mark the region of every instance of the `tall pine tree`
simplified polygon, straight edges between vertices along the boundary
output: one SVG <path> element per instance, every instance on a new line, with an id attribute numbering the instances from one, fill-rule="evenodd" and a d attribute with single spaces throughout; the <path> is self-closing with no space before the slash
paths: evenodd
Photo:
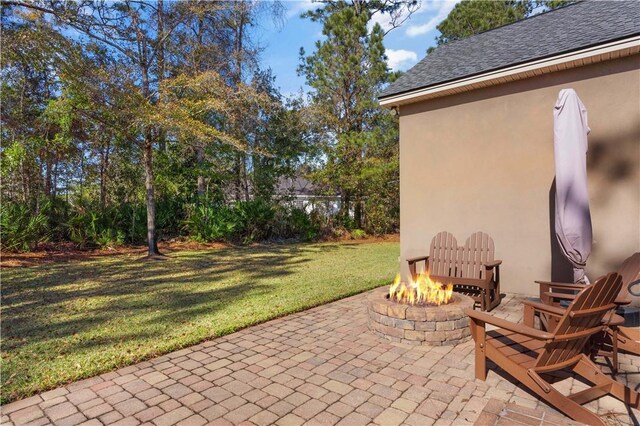
<path id="1" fill-rule="evenodd" d="M 307 56 L 301 48 L 301 64 L 297 72 L 306 77 L 307 84 L 313 88 L 311 107 L 317 115 L 324 141 L 323 145 L 325 165 L 315 178 L 341 195 L 340 217 L 350 224 L 350 212 L 353 211 L 353 227 L 362 228 L 365 219 L 363 209 L 367 195 L 378 192 L 372 185 L 374 175 L 393 175 L 397 172 L 397 162 L 393 162 L 393 155 L 386 164 L 391 166 L 391 170 L 375 160 L 375 156 L 383 152 L 388 155 L 389 149 L 384 149 L 380 145 L 389 145 L 392 152 L 397 144 L 397 125 L 388 112 L 378 107 L 377 96 L 382 88 L 394 76 L 389 71 L 383 43 L 384 31 L 377 23 L 370 28 L 369 23 L 374 13 L 390 13 L 406 6 L 406 2 L 384 2 L 385 9 L 380 9 L 378 2 L 352 1 L 330 2 L 320 9 L 305 14 L 310 19 L 323 24 L 323 40 L 316 42 L 314 54 Z"/>

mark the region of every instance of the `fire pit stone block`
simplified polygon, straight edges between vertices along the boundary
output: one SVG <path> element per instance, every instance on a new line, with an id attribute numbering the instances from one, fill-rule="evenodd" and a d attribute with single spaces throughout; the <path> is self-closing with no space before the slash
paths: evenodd
<path id="1" fill-rule="evenodd" d="M 397 303 L 388 299 L 389 287 L 382 287 L 371 292 L 367 299 L 367 306 L 369 317 L 369 328 L 376 334 L 389 340 L 414 345 L 429 345 L 433 346 L 450 345 L 457 345 L 470 339 L 469 319 L 463 310 L 474 307 L 474 301 L 469 297 L 455 292 L 449 304 L 438 306 L 410 306 Z"/>

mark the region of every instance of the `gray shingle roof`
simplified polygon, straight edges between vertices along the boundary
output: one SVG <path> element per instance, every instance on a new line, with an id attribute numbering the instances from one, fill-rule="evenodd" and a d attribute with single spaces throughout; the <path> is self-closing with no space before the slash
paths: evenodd
<path id="1" fill-rule="evenodd" d="M 380 96 L 382 98 L 490 71 L 568 52 L 640 34 L 640 1 L 599 1 L 587 0 L 535 16 L 464 39 L 456 41 L 440 46 L 384 90 Z"/>

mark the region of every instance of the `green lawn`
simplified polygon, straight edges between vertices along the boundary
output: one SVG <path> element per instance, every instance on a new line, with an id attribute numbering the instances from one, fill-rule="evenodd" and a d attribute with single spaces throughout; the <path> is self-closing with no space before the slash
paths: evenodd
<path id="1" fill-rule="evenodd" d="M 391 242 L 364 244 L 300 244 L 176 252 L 166 261 L 141 262 L 130 256 L 117 256 L 24 268 L 2 270 L 2 385 L 1 398 L 4 403 L 75 380 L 91 376 L 194 344 L 212 337 L 227 334 L 244 327 L 390 283 L 397 269 L 398 244 Z"/>

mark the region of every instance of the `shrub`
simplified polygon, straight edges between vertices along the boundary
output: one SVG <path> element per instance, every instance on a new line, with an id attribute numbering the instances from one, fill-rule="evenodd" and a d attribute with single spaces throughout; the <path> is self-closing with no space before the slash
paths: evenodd
<path id="1" fill-rule="evenodd" d="M 233 209 L 225 206 L 215 205 L 192 205 L 187 210 L 187 217 L 184 222 L 184 228 L 190 237 L 196 241 L 201 242 L 206 242 L 219 241 L 232 238 L 234 234 L 238 229 L 239 225 L 237 217 Z"/>
<path id="2" fill-rule="evenodd" d="M 383 234 L 397 231 L 399 223 L 399 209 L 396 203 L 391 202 L 383 197 L 375 195 L 368 198 L 365 204 L 365 209 L 366 213 L 364 226 L 366 231 L 375 235 L 381 235 Z"/>
<path id="3" fill-rule="evenodd" d="M 69 219 L 72 209 L 71 205 L 61 197 L 53 197 L 46 200 L 42 205 L 41 211 L 43 215 L 47 217 L 47 222 L 51 241 L 67 241 L 68 238 L 66 225 Z"/>
<path id="4" fill-rule="evenodd" d="M 367 235 L 365 231 L 361 229 L 355 229 L 351 231 L 351 237 L 356 240 L 363 239 L 367 237 Z"/>
<path id="5" fill-rule="evenodd" d="M 292 208 L 289 217 L 289 224 L 291 235 L 307 241 L 317 238 L 320 232 L 320 224 L 317 219 L 317 215 L 309 215 L 305 210 L 298 208 Z"/>
<path id="6" fill-rule="evenodd" d="M 95 243 L 102 248 L 113 248 L 124 244 L 125 240 L 125 234 L 122 230 L 108 229 L 103 229 L 97 236 Z"/>
<path id="7" fill-rule="evenodd" d="M 13 203 L 3 203 L 0 207 L 0 246 L 2 250 L 11 251 L 28 251 L 36 249 L 38 244 L 49 240 L 50 235 L 47 217 L 41 212 L 35 214 L 25 205 L 21 205 Z"/>
<path id="8" fill-rule="evenodd" d="M 239 230 L 239 237 L 245 243 L 267 239 L 271 233 L 271 228 L 275 215 L 275 209 L 271 204 L 261 199 L 257 199 L 252 201 L 240 202 L 235 205 L 235 211 L 240 225 Z"/>
<path id="9" fill-rule="evenodd" d="M 97 213 L 81 205 L 77 210 L 73 212 L 67 224 L 68 233 L 70 240 L 76 244 L 80 249 L 95 246 L 98 235 L 99 223 L 99 218 Z"/>

